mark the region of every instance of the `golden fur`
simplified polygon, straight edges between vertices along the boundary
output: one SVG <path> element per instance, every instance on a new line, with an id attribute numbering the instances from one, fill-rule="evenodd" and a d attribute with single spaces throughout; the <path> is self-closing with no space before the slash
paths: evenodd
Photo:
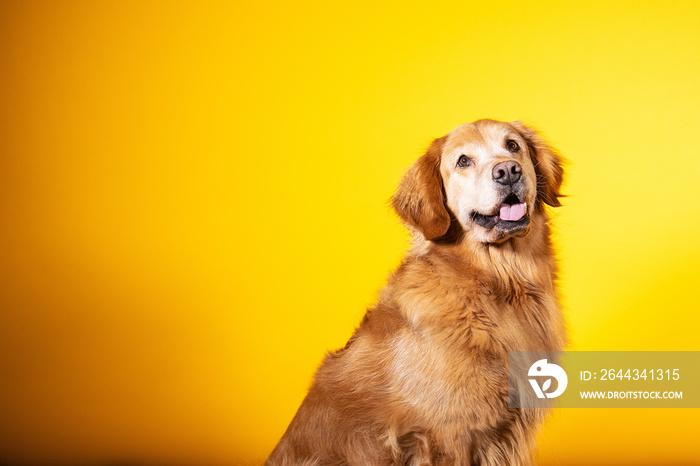
<path id="1" fill-rule="evenodd" d="M 562 350 L 566 341 L 554 283 L 556 271 L 545 204 L 558 207 L 563 173 L 560 156 L 535 131 L 518 122 L 507 123 L 483 120 L 461 126 L 435 141 L 406 173 L 393 200 L 393 207 L 414 234 L 414 245 L 344 348 L 326 356 L 302 405 L 266 465 L 481 465 L 532 464 L 535 431 L 544 418 L 544 410 L 508 408 L 507 352 L 514 350 Z M 474 222 L 472 212 L 498 213 L 498 188 L 492 179 L 493 166 L 503 161 L 516 160 L 522 168 L 521 190 L 530 224 L 515 231 L 487 230 Z M 474 165 L 463 169 L 454 163 L 462 154 L 470 155 Z M 511 139 L 520 147 L 516 154 L 503 147 Z"/>

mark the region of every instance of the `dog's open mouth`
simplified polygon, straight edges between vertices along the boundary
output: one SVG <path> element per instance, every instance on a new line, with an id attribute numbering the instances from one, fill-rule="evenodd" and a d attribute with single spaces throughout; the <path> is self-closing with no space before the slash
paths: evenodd
<path id="1" fill-rule="evenodd" d="M 529 218 L 527 214 L 527 204 L 522 202 L 515 194 L 511 193 L 503 201 L 497 213 L 490 215 L 486 215 L 476 212 L 472 212 L 472 218 L 475 223 L 486 229 L 491 229 L 497 226 L 501 229 L 506 230 L 512 230 L 526 227 L 529 223 Z"/>

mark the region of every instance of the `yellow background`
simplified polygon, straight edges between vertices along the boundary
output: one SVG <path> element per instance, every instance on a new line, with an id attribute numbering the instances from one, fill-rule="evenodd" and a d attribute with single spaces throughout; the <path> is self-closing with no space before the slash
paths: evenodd
<path id="1" fill-rule="evenodd" d="M 700 350 L 697 284 L 700 251 L 700 9 L 697 2 L 255 2 L 240 3 L 62 2 L 2 2 L 0 8 L 0 460 L 139 461 L 150 463 L 257 464 L 269 453 L 297 408 L 324 352 L 343 345 L 408 245 L 408 237 L 387 202 L 403 172 L 431 141 L 459 124 L 481 118 L 522 119 L 538 127 L 570 160 L 565 207 L 555 210 L 563 294 L 573 350 Z M 556 411 L 541 435 L 540 464 L 696 464 L 700 461 L 699 410 L 568 410 Z"/>

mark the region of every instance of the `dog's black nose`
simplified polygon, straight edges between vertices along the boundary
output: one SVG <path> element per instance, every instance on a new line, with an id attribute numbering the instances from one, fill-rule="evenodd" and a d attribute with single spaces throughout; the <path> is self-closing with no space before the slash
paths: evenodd
<path id="1" fill-rule="evenodd" d="M 492 170 L 492 179 L 496 182 L 503 185 L 511 185 L 517 182 L 521 177 L 522 168 L 516 161 L 506 161 L 495 165 Z"/>

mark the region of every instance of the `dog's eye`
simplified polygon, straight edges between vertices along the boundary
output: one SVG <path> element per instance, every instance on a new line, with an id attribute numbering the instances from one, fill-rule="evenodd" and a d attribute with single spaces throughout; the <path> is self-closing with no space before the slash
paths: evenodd
<path id="1" fill-rule="evenodd" d="M 458 167 L 463 168 L 473 165 L 473 159 L 465 155 L 461 155 L 457 163 Z"/>
<path id="2" fill-rule="evenodd" d="M 519 145 L 513 140 L 507 140 L 506 143 L 506 147 L 509 151 L 514 153 L 519 151 L 520 149 Z"/>

